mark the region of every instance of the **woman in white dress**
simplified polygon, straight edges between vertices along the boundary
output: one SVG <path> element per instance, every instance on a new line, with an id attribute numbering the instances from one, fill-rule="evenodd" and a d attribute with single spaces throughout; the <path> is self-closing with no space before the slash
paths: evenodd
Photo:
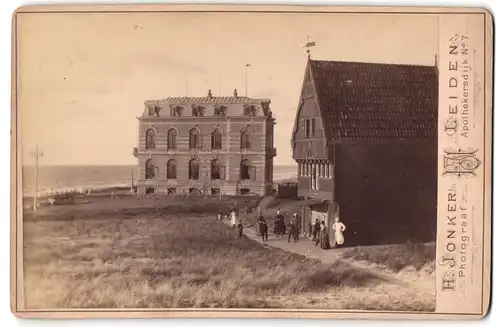
<path id="1" fill-rule="evenodd" d="M 346 227 L 344 224 L 339 221 L 339 216 L 335 217 L 335 222 L 332 227 L 335 236 L 334 238 L 334 242 L 333 246 L 336 247 L 337 245 L 341 245 L 344 243 L 344 239 L 343 232 L 345 231 Z"/>
<path id="2" fill-rule="evenodd" d="M 236 227 L 237 221 L 237 216 L 235 210 L 232 210 L 230 215 L 231 217 L 231 225 L 233 228 Z"/>

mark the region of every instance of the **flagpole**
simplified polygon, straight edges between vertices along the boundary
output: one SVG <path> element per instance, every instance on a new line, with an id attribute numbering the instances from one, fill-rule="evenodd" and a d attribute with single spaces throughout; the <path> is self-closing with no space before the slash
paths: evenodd
<path id="1" fill-rule="evenodd" d="M 308 56 L 309 61 L 311 58 L 310 52 L 310 48 L 316 46 L 316 42 L 314 41 L 310 41 L 309 36 L 307 36 L 306 39 L 306 45 L 303 47 L 307 49 L 306 51 Z"/>
<path id="2" fill-rule="evenodd" d="M 245 97 L 247 97 L 248 89 L 248 67 L 252 66 L 246 62 L 245 69 Z"/>
<path id="3" fill-rule="evenodd" d="M 222 63 L 220 63 L 219 70 L 219 96 L 223 96 L 222 91 Z"/>
<path id="4" fill-rule="evenodd" d="M 248 85 L 248 64 L 246 61 L 245 72 L 245 97 L 247 97 Z"/>

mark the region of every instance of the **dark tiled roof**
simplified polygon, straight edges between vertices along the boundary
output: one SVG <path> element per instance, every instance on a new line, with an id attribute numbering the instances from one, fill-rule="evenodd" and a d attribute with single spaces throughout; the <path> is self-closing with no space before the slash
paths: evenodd
<path id="1" fill-rule="evenodd" d="M 336 140 L 437 140 L 438 98 L 438 76 L 436 67 L 421 66 L 346 62 L 324 61 L 318 61 L 310 60 L 310 66 L 323 120 L 328 138 Z"/>

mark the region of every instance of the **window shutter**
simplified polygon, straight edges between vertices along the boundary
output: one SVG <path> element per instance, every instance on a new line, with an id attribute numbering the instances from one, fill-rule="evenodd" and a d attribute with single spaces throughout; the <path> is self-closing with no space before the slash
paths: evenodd
<path id="1" fill-rule="evenodd" d="M 226 168 L 225 166 L 219 166 L 219 176 L 221 180 L 225 180 L 225 176 Z"/>

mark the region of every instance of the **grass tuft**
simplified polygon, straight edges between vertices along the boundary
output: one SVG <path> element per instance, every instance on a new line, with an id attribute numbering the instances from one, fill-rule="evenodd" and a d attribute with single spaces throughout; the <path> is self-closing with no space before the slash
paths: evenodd
<path id="1" fill-rule="evenodd" d="M 435 244 L 423 244 L 407 243 L 403 245 L 391 245 L 371 247 L 363 247 L 346 249 L 342 256 L 347 259 L 362 260 L 377 264 L 383 265 L 392 270 L 398 272 L 406 268 L 410 268 L 412 267 L 417 270 L 424 268 L 430 273 L 434 271 L 435 253 Z"/>

